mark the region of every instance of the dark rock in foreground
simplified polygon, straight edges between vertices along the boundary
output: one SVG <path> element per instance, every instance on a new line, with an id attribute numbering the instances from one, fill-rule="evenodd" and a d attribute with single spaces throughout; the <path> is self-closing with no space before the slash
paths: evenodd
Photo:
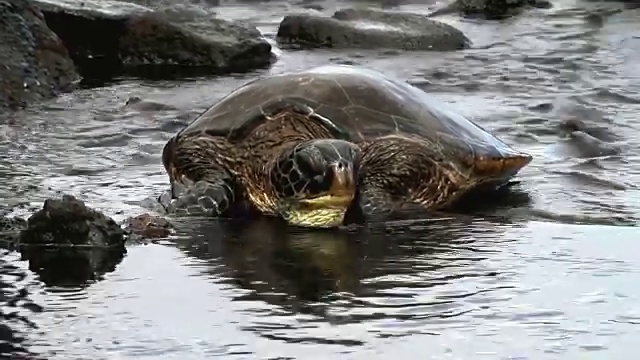
<path id="1" fill-rule="evenodd" d="M 81 201 L 70 195 L 63 195 L 61 199 L 47 199 L 44 203 L 43 208 L 27 219 L 27 228 L 20 233 L 20 242 L 22 246 L 30 246 L 35 245 L 41 247 L 49 246 L 58 247 L 112 248 L 125 251 L 125 233 L 115 221 L 102 213 L 89 208 Z"/>
<path id="2" fill-rule="evenodd" d="M 142 6 L 124 2 L 109 0 L 33 0 L 42 11 L 50 28 L 62 38 L 83 76 L 103 78 L 125 73 L 137 75 L 164 74 L 179 71 L 198 71 L 212 73 L 221 73 L 231 71 L 245 71 L 269 65 L 272 60 L 271 46 L 256 28 L 217 18 L 206 13 L 184 11 L 176 13 L 177 9 L 153 10 Z"/>
<path id="3" fill-rule="evenodd" d="M 23 107 L 31 103 L 51 98 L 62 92 L 73 89 L 79 77 L 67 50 L 58 36 L 48 28 L 39 10 L 26 0 L 0 0 L 0 108 L 18 108 Z"/>
<path id="4" fill-rule="evenodd" d="M 126 253 L 125 242 L 125 233 L 115 221 L 102 213 L 89 208 L 81 201 L 70 195 L 63 195 L 61 199 L 47 199 L 41 209 L 28 218 L 26 228 L 20 232 L 20 240 L 19 245 L 22 258 L 29 261 L 29 269 L 38 274 L 41 280 L 49 285 L 68 286 L 84 285 L 87 281 L 95 280 L 103 274 L 114 270 Z"/>
<path id="5" fill-rule="evenodd" d="M 70 195 L 64 195 L 59 199 L 47 199 L 42 208 L 26 220 L 18 217 L 3 216 L 0 208 L 0 246 L 4 245 L 10 248 L 16 246 L 22 250 L 26 248 L 43 249 L 81 248 L 86 249 L 106 249 L 125 250 L 125 241 L 167 237 L 172 233 L 172 224 L 165 218 L 147 213 L 141 214 L 127 219 L 121 226 L 112 219 L 99 211 L 89 208 L 81 201 Z"/>
<path id="6" fill-rule="evenodd" d="M 459 30 L 449 25 L 429 19 L 423 15 L 365 9 L 343 9 L 335 12 L 332 17 L 308 15 L 294 15 L 286 16 L 280 24 L 277 36 L 279 42 L 311 47 L 348 48 L 383 49 L 450 51 L 467 48 L 470 42 L 467 37 Z"/>
<path id="7" fill-rule="evenodd" d="M 143 214 L 126 220 L 124 229 L 111 218 L 100 212 L 89 208 L 81 201 L 70 195 L 64 195 L 59 199 L 47 199 L 44 203 L 43 207 L 26 220 L 17 217 L 13 218 L 0 215 L 0 241 L 6 246 L 19 248 L 22 258 L 29 261 L 29 269 L 39 275 L 41 280 L 49 285 L 66 286 L 79 286 L 97 280 L 105 273 L 113 271 L 126 255 L 125 241 L 136 241 L 153 238 L 161 238 L 170 235 L 172 226 L 166 219 L 148 214 Z"/>
<path id="8" fill-rule="evenodd" d="M 430 14 L 429 17 L 453 13 L 459 13 L 466 17 L 471 17 L 475 18 L 480 17 L 493 20 L 501 19 L 517 15 L 527 8 L 552 8 L 551 2 L 547 0 L 456 0 L 449 5 Z"/>

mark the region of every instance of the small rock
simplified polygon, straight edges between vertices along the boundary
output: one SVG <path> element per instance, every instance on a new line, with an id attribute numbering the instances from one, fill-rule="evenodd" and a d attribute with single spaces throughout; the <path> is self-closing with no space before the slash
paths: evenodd
<path id="1" fill-rule="evenodd" d="M 44 20 L 42 13 L 27 0 L 0 0 L 0 108 L 22 108 L 31 103 L 48 99 L 74 88 L 80 79 L 73 62 L 61 39 L 48 27 Z"/>
<path id="2" fill-rule="evenodd" d="M 47 199 L 44 203 L 43 208 L 27 219 L 27 227 L 20 234 L 20 244 L 33 245 L 62 246 L 66 247 L 70 245 L 91 248 L 111 248 L 125 250 L 125 233 L 122 229 L 114 220 L 100 212 L 89 208 L 81 201 L 70 195 L 63 195 L 61 199 Z"/>
<path id="3" fill-rule="evenodd" d="M 330 17 L 303 14 L 286 16 L 279 25 L 277 36 L 278 42 L 313 47 L 381 49 L 420 50 L 449 51 L 467 48 L 470 43 L 469 39 L 459 30 L 449 25 L 429 19 L 425 16 L 416 14 L 363 9 L 343 9 L 337 11 Z"/>
<path id="4" fill-rule="evenodd" d="M 273 59 L 271 46 L 256 28 L 218 18 L 209 13 L 184 10 L 179 17 L 176 13 L 177 7 L 153 10 L 147 7 L 119 1 L 107 0 L 31 0 L 39 6 L 49 26 L 63 39 L 82 74 L 90 77 L 103 78 L 124 74 L 161 76 L 168 74 L 175 78 L 176 71 L 204 71 L 210 73 L 218 73 L 232 71 L 246 71 L 269 65 Z"/>
<path id="5" fill-rule="evenodd" d="M 128 219 L 125 223 L 125 227 L 129 232 L 145 239 L 168 237 L 172 232 L 172 225 L 165 219 L 161 217 L 148 214 L 149 213 L 145 213 Z"/>

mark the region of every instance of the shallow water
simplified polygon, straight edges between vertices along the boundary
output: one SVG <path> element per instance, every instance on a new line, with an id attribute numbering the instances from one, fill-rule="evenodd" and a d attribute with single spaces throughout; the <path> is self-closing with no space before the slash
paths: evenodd
<path id="1" fill-rule="evenodd" d="M 475 44 L 471 50 L 447 53 L 410 53 L 363 51 L 277 51 L 279 60 L 271 69 L 239 76 L 159 82 L 128 80 L 95 89 L 79 91 L 0 121 L 0 196 L 26 213 L 57 192 L 73 193 L 119 220 L 147 210 L 140 203 L 166 189 L 167 181 L 159 156 L 166 140 L 214 101 L 256 75 L 300 69 L 329 62 L 362 64 L 412 82 L 536 158 L 521 174 L 518 192 L 528 195 L 528 201 L 480 215 L 452 219 L 399 221 L 348 232 L 300 232 L 267 220 L 244 224 L 197 220 L 177 223 L 178 235 L 165 243 L 131 246 L 125 259 L 100 281 L 77 287 L 46 286 L 14 253 L 3 257 L 28 271 L 22 283 L 45 311 L 25 314 L 39 329 L 24 329 L 27 347 L 49 359 L 110 358 L 199 359 L 211 356 L 239 358 L 385 358 L 401 356 L 440 359 L 486 359 L 630 358 L 640 322 L 640 253 L 634 246 L 640 214 L 640 169 L 638 125 L 640 82 L 640 11 L 630 10 L 598 18 L 592 14 L 621 8 L 620 4 L 559 0 L 551 10 L 532 10 L 524 16 L 502 22 L 463 21 L 454 16 L 440 18 L 462 29 Z M 283 14 L 296 9 L 289 4 L 216 7 L 221 16 L 252 21 L 271 39 Z M 591 133 L 619 150 L 619 154 L 594 159 L 579 139 L 567 139 L 558 128 L 562 121 L 574 118 L 586 123 Z M 156 106 L 124 105 L 131 95 L 169 106 L 165 110 Z M 407 11 L 428 12 L 428 7 L 405 5 Z"/>

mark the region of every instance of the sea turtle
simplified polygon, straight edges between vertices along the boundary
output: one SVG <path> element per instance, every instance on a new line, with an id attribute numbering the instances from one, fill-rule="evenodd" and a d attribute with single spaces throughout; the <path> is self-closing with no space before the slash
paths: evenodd
<path id="1" fill-rule="evenodd" d="M 173 195 L 169 210 L 198 208 L 216 216 L 223 216 L 239 204 L 249 205 L 263 214 L 279 216 L 291 224 L 308 227 L 335 227 L 341 225 L 348 208 L 359 207 L 365 215 L 396 208 L 403 203 L 416 204 L 427 210 L 445 210 L 464 194 L 480 187 L 500 188 L 532 160 L 531 156 L 512 148 L 470 120 L 449 110 L 418 88 L 368 68 L 343 65 L 324 65 L 307 70 L 266 76 L 246 83 L 206 110 L 168 141 L 163 150 L 163 163 L 172 185 Z M 186 193 L 177 190 L 188 188 Z"/>

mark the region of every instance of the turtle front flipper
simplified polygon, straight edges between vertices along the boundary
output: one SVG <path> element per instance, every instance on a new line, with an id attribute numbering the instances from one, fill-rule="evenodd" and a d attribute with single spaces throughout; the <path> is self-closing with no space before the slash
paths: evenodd
<path id="1" fill-rule="evenodd" d="M 237 187 L 231 174 L 214 160 L 212 152 L 215 148 L 209 147 L 192 139 L 185 142 L 173 138 L 165 146 L 163 153 L 163 163 L 169 177 L 171 185 L 171 190 L 160 197 L 159 201 L 168 213 L 195 215 L 224 216 L 236 202 Z"/>
<path id="2" fill-rule="evenodd" d="M 229 180 L 223 180 L 218 177 L 214 177 L 194 182 L 185 178 L 181 181 L 176 181 L 172 183 L 170 198 L 161 198 L 160 201 L 168 213 L 195 215 L 222 216 L 229 210 L 235 199 L 235 193 L 234 188 Z"/>
<path id="3" fill-rule="evenodd" d="M 365 221 L 369 221 L 389 215 L 394 212 L 394 209 L 399 206 L 399 201 L 383 188 L 378 186 L 374 186 L 362 184 L 359 190 L 357 200 L 357 204 Z"/>

